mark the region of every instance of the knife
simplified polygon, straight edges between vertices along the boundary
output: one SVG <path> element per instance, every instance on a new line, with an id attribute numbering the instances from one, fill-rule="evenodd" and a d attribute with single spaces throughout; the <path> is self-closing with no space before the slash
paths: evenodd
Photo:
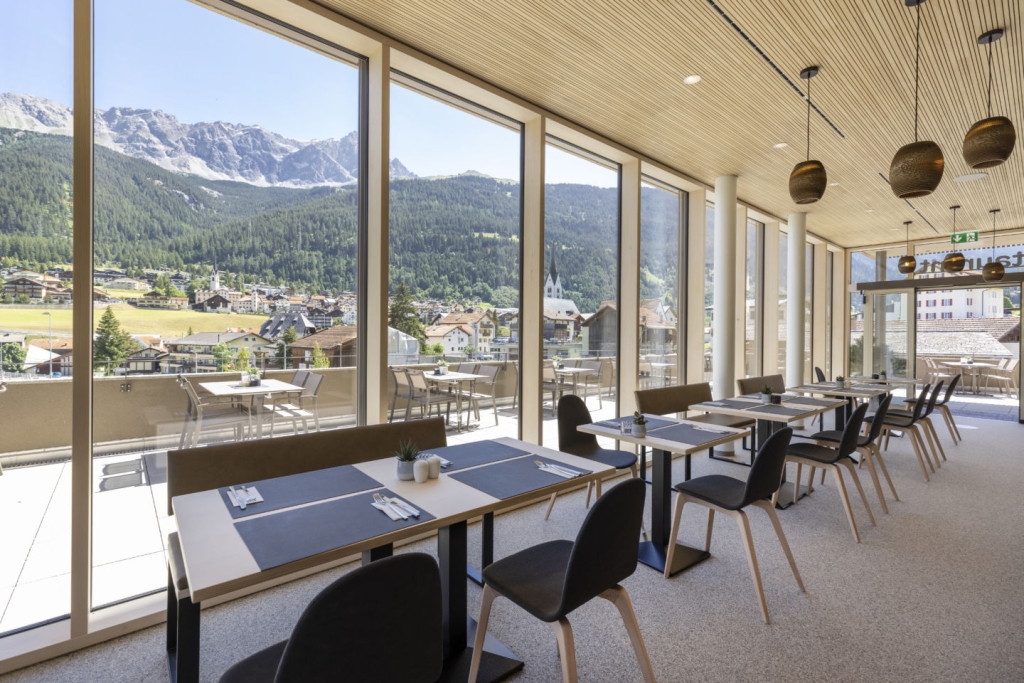
<path id="1" fill-rule="evenodd" d="M 569 468 L 558 465 L 551 463 L 544 463 L 549 468 L 558 470 L 570 476 L 577 476 L 581 474 L 581 472 L 569 469 Z"/>
<path id="2" fill-rule="evenodd" d="M 408 520 L 409 515 L 406 513 L 399 507 L 391 502 L 387 497 L 383 497 L 386 504 L 397 514 L 404 520 Z"/>
<path id="3" fill-rule="evenodd" d="M 234 491 L 234 487 L 231 487 L 230 491 L 234 492 L 236 499 L 238 500 L 240 509 L 244 511 L 247 505 L 244 493 L 236 491 Z"/>
<path id="4" fill-rule="evenodd" d="M 385 500 L 389 503 L 396 505 L 402 508 L 414 517 L 419 518 L 421 512 L 413 507 L 401 499 L 395 498 L 389 498 L 385 497 Z"/>
<path id="5" fill-rule="evenodd" d="M 231 487 L 227 491 L 228 496 L 234 507 L 240 507 L 239 501 L 235 495 L 235 493 Z"/>

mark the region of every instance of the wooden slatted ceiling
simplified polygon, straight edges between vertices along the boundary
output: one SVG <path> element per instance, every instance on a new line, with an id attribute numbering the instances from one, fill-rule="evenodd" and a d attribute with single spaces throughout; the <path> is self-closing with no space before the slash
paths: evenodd
<path id="1" fill-rule="evenodd" d="M 596 132 L 710 184 L 717 175 L 738 174 L 740 198 L 782 217 L 799 209 L 788 197 L 788 172 L 804 155 L 805 103 L 705 0 L 501 0 L 318 0 L 323 5 Z M 913 139 L 914 11 L 898 0 L 714 0 L 800 88 L 799 70 L 814 63 L 822 68 L 812 87 L 814 102 L 847 136 L 842 140 L 820 117 L 812 115 L 812 157 L 822 160 L 837 187 L 829 187 L 823 200 L 809 207 L 808 229 L 845 247 L 862 246 L 900 240 L 903 220 L 915 220 L 910 237 L 921 240 L 936 235 L 905 202 L 894 197 L 879 173 L 887 175 L 893 152 Z M 1000 230 L 1024 227 L 1024 139 L 1008 163 L 989 171 L 989 178 L 962 185 L 952 179 L 969 171 L 961 156 L 962 138 L 973 122 L 985 116 L 986 52 L 975 40 L 986 29 L 1005 27 L 1005 37 L 993 46 L 993 114 L 1009 115 L 1024 138 L 1024 49 L 1021 0 L 932 0 L 922 5 L 921 138 L 938 141 L 946 157 L 946 174 L 936 194 L 912 202 L 941 233 L 951 229 L 950 205 L 961 204 L 957 227 L 986 229 L 990 224 L 989 208 L 1001 207 Z M 701 84 L 686 87 L 681 78 L 693 72 L 703 76 Z M 789 148 L 774 150 L 776 142 L 788 142 Z"/>

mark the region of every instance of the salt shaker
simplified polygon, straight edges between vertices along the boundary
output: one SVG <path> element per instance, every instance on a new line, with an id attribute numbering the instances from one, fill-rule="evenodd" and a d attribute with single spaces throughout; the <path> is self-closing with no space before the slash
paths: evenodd
<path id="1" fill-rule="evenodd" d="M 414 478 L 416 483 L 424 483 L 429 477 L 430 466 L 428 462 L 424 460 L 415 460 L 413 467 Z"/>
<path id="2" fill-rule="evenodd" d="M 429 479 L 435 479 L 439 478 L 441 467 L 441 458 L 435 454 L 426 459 L 429 466 Z"/>

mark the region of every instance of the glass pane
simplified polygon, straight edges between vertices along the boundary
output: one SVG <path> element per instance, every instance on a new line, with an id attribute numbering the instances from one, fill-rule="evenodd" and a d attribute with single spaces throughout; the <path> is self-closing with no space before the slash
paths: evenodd
<path id="1" fill-rule="evenodd" d="M 680 192 L 667 190 L 643 182 L 641 198 L 640 269 L 640 352 L 638 385 L 641 389 L 680 384 L 677 369 L 678 350 L 677 339 L 677 307 L 676 295 L 679 275 L 678 248 L 681 231 Z"/>
<path id="2" fill-rule="evenodd" d="M 884 373 L 892 377 L 908 378 L 907 316 L 908 316 L 909 294 L 873 294 L 874 319 L 872 329 L 872 374 Z"/>
<path id="3" fill-rule="evenodd" d="M 714 283 L 714 208 L 712 204 L 708 203 L 705 214 L 705 269 L 704 292 L 704 381 L 711 384 L 713 376 L 713 358 L 712 354 L 713 342 Z"/>
<path id="4" fill-rule="evenodd" d="M 746 285 L 745 300 L 745 324 L 744 369 L 745 376 L 751 377 L 759 374 L 759 359 L 758 354 L 761 330 L 759 293 L 760 287 L 759 279 L 760 273 L 758 266 L 761 260 L 759 250 L 763 237 L 763 224 L 750 220 L 747 225 L 745 280 Z"/>
<path id="5" fill-rule="evenodd" d="M 0 0 L 0 283 L 0 457 L 0 635 L 66 616 L 70 605 L 71 384 L 73 263 L 72 62 L 72 0 Z M 83 290 L 88 293 L 89 264 L 81 264 Z"/>
<path id="6" fill-rule="evenodd" d="M 545 220 L 544 359 L 542 397 L 545 420 L 543 439 L 547 445 L 557 445 L 557 425 L 554 418 L 554 402 L 560 394 L 574 393 L 584 398 L 595 419 L 614 416 L 617 404 L 617 377 L 619 232 L 618 171 L 548 143 L 546 150 Z"/>
<path id="7" fill-rule="evenodd" d="M 449 444 L 503 436 L 518 437 L 518 321 L 520 294 L 520 133 L 393 83 L 391 87 L 391 151 L 393 155 L 390 212 L 390 300 L 389 319 L 391 382 L 390 419 L 416 419 L 422 414 L 452 410 L 452 427 Z"/>
<path id="8" fill-rule="evenodd" d="M 805 295 L 804 299 L 805 315 L 804 352 L 804 381 L 811 381 L 813 377 L 812 360 L 813 310 L 814 252 L 813 245 L 808 244 L 805 250 Z"/>
<path id="9" fill-rule="evenodd" d="M 833 304 L 834 290 L 834 285 L 833 281 L 834 273 L 834 253 L 828 250 L 826 257 L 825 328 L 825 365 L 823 370 L 827 378 L 831 379 L 833 371 L 833 320 L 834 308 Z"/>
<path id="10" fill-rule="evenodd" d="M 788 334 L 787 310 L 788 306 L 787 294 L 788 288 L 788 235 L 781 233 L 779 239 L 778 266 L 778 281 L 779 285 L 778 304 L 779 309 L 778 318 L 779 337 L 778 348 L 778 373 L 786 377 L 786 361 Z"/>
<path id="11" fill-rule="evenodd" d="M 865 370 L 863 366 L 864 352 L 864 296 L 859 292 L 852 292 L 849 297 L 850 305 L 849 375 L 856 375 L 864 374 Z M 873 253 L 857 251 L 851 253 L 850 266 L 850 284 L 876 281 L 876 264 Z M 842 374 L 841 370 L 837 370 L 835 374 Z"/>
<path id="12" fill-rule="evenodd" d="M 166 502 L 166 453 L 170 449 L 348 426 L 355 423 L 355 359 L 358 136 L 358 69 L 183 0 L 96 0 L 95 270 L 98 330 L 94 367 L 93 607 L 97 607 L 166 588 L 165 541 L 174 524 Z M 262 375 L 260 394 L 239 385 Z M 182 50 L 183 35 L 203 50 Z M 302 411 L 274 410 L 284 403 L 301 406 Z"/>

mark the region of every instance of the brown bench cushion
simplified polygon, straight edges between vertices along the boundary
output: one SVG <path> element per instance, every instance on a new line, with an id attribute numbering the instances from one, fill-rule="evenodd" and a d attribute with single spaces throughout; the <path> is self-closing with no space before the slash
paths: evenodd
<path id="1" fill-rule="evenodd" d="M 749 394 L 760 393 L 765 385 L 772 388 L 773 393 L 780 394 L 785 393 L 786 389 L 785 380 L 781 374 L 767 376 L 744 378 L 736 380 L 738 395 L 745 395 Z"/>
<path id="2" fill-rule="evenodd" d="M 168 567 L 172 581 L 180 599 L 182 591 L 187 589 L 188 585 L 183 556 L 177 532 L 173 532 L 168 535 Z"/>
<path id="3" fill-rule="evenodd" d="M 176 496 L 252 481 L 284 476 L 344 465 L 391 457 L 402 442 L 410 440 L 421 449 L 439 448 L 447 445 L 444 423 L 441 418 L 333 430 L 278 438 L 245 441 L 167 452 L 168 514 L 173 514 L 170 501 Z"/>
<path id="4" fill-rule="evenodd" d="M 685 412 L 694 404 L 712 400 L 712 392 L 708 383 L 691 384 L 658 388 L 634 392 L 638 410 L 642 413 L 658 415 L 669 415 Z"/>

